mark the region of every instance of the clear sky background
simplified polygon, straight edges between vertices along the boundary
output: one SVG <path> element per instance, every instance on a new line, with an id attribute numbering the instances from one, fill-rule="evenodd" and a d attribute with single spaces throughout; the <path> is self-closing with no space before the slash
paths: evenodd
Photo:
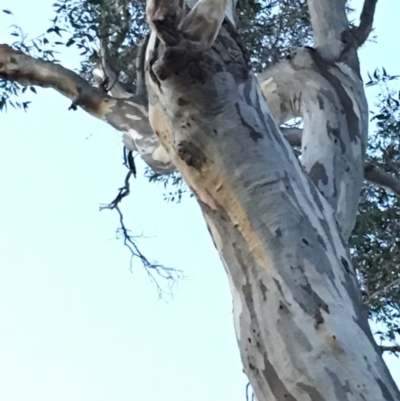
<path id="1" fill-rule="evenodd" d="M 186 278 L 175 289 L 172 301 L 158 300 L 156 291 L 138 262 L 134 262 L 133 274 L 129 270 L 129 254 L 120 241 L 114 239 L 118 221 L 116 213 L 109 211 L 99 212 L 99 205 L 112 200 L 123 181 L 126 171 L 122 166 L 120 133 L 81 111 L 67 111 L 71 103 L 52 90 L 39 89 L 27 114 L 12 109 L 0 116 L 0 401 L 161 401 L 244 401 L 247 381 L 243 374 L 232 323 L 230 293 L 223 268 L 210 239 L 195 201 L 186 197 L 181 204 L 168 204 L 163 199 L 164 188 L 149 183 L 142 176 L 144 165 L 138 162 L 139 178 L 132 183 L 132 195 L 122 203 L 127 223 L 137 235 L 143 233 L 150 238 L 140 240 L 141 249 L 151 258 L 184 271 Z M 379 1 L 376 21 L 378 44 L 369 44 L 361 53 L 363 74 L 384 65 L 390 74 L 399 74 L 398 49 L 400 4 L 398 0 Z M 32 36 L 44 31 L 53 15 L 50 0 L 0 0 L 0 8 L 12 8 L 18 22 Z M 0 43 L 11 43 L 8 27 L 13 19 L 0 12 Z M 394 377 L 400 385 L 400 361 L 393 357 L 386 357 Z M 66 67 L 75 68 L 78 62 L 77 56 L 70 51 L 60 58 Z"/>

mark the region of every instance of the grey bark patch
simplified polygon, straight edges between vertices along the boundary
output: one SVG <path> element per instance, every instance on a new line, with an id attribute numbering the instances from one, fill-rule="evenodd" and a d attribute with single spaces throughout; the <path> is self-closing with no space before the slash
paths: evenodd
<path id="1" fill-rule="evenodd" d="M 347 273 L 352 274 L 353 274 L 352 270 L 351 270 L 349 262 L 342 256 L 341 255 L 340 260 L 343 266 Z"/>
<path id="2" fill-rule="evenodd" d="M 342 138 L 341 139 L 340 130 L 337 128 L 335 128 L 331 127 L 329 121 L 328 121 L 326 125 L 327 132 L 331 139 L 332 137 L 334 142 L 335 143 L 339 142 L 341 150 L 341 153 L 344 154 L 346 153 L 346 146 Z"/>
<path id="3" fill-rule="evenodd" d="M 280 283 L 275 277 L 274 280 L 274 281 L 280 294 L 281 294 L 283 301 L 284 299 L 286 303 L 290 306 L 290 304 L 286 299 L 283 293 L 281 284 Z"/>
<path id="4" fill-rule="evenodd" d="M 192 143 L 188 141 L 184 140 L 179 143 L 177 149 L 178 156 L 189 166 L 194 168 L 199 171 L 207 160 L 203 152 L 197 146 Z"/>
<path id="5" fill-rule="evenodd" d="M 314 387 L 313 387 L 301 382 L 300 382 L 296 384 L 298 387 L 308 394 L 311 400 L 312 401 L 326 401 L 325 397 L 323 397 L 319 391 Z"/>
<path id="6" fill-rule="evenodd" d="M 314 325 L 315 329 L 318 329 L 319 325 L 324 323 L 324 319 L 319 308 L 315 311 L 314 318 Z"/>
<path id="7" fill-rule="evenodd" d="M 189 101 L 181 97 L 179 97 L 177 101 L 177 104 L 182 107 L 189 105 L 190 103 Z"/>
<path id="8" fill-rule="evenodd" d="M 259 284 L 263 299 L 263 301 L 266 301 L 267 299 L 267 295 L 266 297 L 267 292 L 267 288 L 262 280 L 259 280 Z"/>
<path id="9" fill-rule="evenodd" d="M 297 401 L 289 392 L 285 386 L 283 382 L 279 377 L 276 371 L 270 361 L 269 361 L 267 353 L 265 351 L 263 361 L 264 359 L 264 368 L 262 372 L 265 379 L 269 385 L 271 390 L 276 400 L 293 401 Z"/>
<path id="10" fill-rule="evenodd" d="M 332 382 L 334 391 L 337 399 L 341 401 L 349 401 L 349 394 L 353 394 L 351 390 L 351 387 L 348 380 L 347 381 L 346 379 L 344 384 L 342 384 L 336 374 L 329 369 L 330 368 L 325 368 L 325 370 L 330 377 Z M 390 399 L 384 399 L 388 401 Z"/>
<path id="11" fill-rule="evenodd" d="M 328 70 L 331 68 L 334 69 L 339 70 L 337 66 L 326 61 L 315 51 L 311 51 L 310 54 L 315 64 L 318 68 L 320 73 L 332 86 L 336 92 L 346 112 L 345 115 L 350 140 L 354 141 L 361 136 L 360 129 L 360 122 L 354 110 L 353 104 L 352 100 L 347 93 L 340 80 Z"/>
<path id="12" fill-rule="evenodd" d="M 261 132 L 256 131 L 252 125 L 248 123 L 247 122 L 244 118 L 240 110 L 240 107 L 238 103 L 236 103 L 236 108 L 238 115 L 240 118 L 242 124 L 247 130 L 248 128 L 250 138 L 254 141 L 257 142 L 258 140 L 263 138 L 263 136 L 261 133 Z"/>
<path id="13" fill-rule="evenodd" d="M 310 170 L 309 175 L 313 182 L 317 184 L 320 180 L 324 185 L 327 185 L 329 180 L 328 176 L 326 172 L 325 168 L 322 163 L 316 162 Z"/>
<path id="14" fill-rule="evenodd" d="M 318 235 L 318 241 L 321 245 L 326 252 L 327 250 L 327 246 L 324 240 L 321 235 Z"/>
<path id="15" fill-rule="evenodd" d="M 317 94 L 317 98 L 319 107 L 320 110 L 324 110 L 324 101 L 322 96 L 318 95 Z"/>
<path id="16" fill-rule="evenodd" d="M 381 390 L 384 397 L 385 401 L 396 401 L 391 394 L 391 393 L 384 382 L 380 379 L 376 379 L 379 386 Z M 391 381 L 393 381 L 392 378 Z"/>

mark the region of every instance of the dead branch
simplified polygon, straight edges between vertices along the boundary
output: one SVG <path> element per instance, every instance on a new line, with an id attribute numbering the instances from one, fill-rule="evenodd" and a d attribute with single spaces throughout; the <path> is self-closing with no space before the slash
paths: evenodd
<path id="1" fill-rule="evenodd" d="M 354 38 L 355 36 L 358 46 L 363 45 L 369 36 L 372 30 L 374 17 L 378 0 L 364 0 L 364 3 L 360 18 L 360 23 L 358 27 L 353 30 Z"/>
<path id="2" fill-rule="evenodd" d="M 133 236 L 124 221 L 124 217 L 120 207 L 122 200 L 129 195 L 131 190 L 130 185 L 130 180 L 133 174 L 136 178 L 136 170 L 131 152 L 128 153 L 126 163 L 129 170 L 124 181 L 124 186 L 118 189 L 118 193 L 114 200 L 109 203 L 100 207 L 100 211 L 108 209 L 109 210 L 116 210 L 118 214 L 120 227 L 116 231 L 116 235 L 117 239 L 122 238 L 124 244 L 128 249 L 131 255 L 130 264 L 130 270 L 133 271 L 133 261 L 136 257 L 140 260 L 151 281 L 156 285 L 157 291 L 160 298 L 166 295 L 172 295 L 172 289 L 178 280 L 183 278 L 183 271 L 165 266 L 155 261 L 151 263 L 149 260 L 140 250 L 136 242 L 141 236 Z M 161 278 L 164 282 L 163 283 L 159 282 Z M 165 281 L 167 285 L 165 286 Z"/>

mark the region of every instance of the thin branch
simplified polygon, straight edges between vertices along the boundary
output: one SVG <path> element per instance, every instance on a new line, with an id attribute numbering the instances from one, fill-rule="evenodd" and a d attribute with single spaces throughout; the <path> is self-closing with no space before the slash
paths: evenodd
<path id="1" fill-rule="evenodd" d="M 120 226 L 117 230 L 116 233 L 118 239 L 122 237 L 124 245 L 127 247 L 131 254 L 130 265 L 130 270 L 133 271 L 133 261 L 136 257 L 140 260 L 151 281 L 156 285 L 157 291 L 160 298 L 164 295 L 171 295 L 172 289 L 178 280 L 183 278 L 183 272 L 163 265 L 155 261 L 151 263 L 144 254 L 140 250 L 135 241 L 141 236 L 133 236 L 125 224 L 123 214 L 120 208 L 121 201 L 130 194 L 130 180 L 135 171 L 131 166 L 124 180 L 124 186 L 120 188 L 116 198 L 110 203 L 100 207 L 100 211 L 108 209 L 109 210 L 116 210 L 118 214 Z M 159 279 L 166 280 L 167 283 L 168 293 L 164 290 L 165 286 L 161 283 Z M 133 159 L 129 160 L 130 158 L 128 154 L 128 165 L 132 166 Z"/>
<path id="2" fill-rule="evenodd" d="M 377 185 L 391 192 L 398 197 L 400 197 L 400 180 L 388 173 L 384 171 L 372 163 L 366 162 L 364 170 L 364 178 L 368 181 Z"/>
<path id="3" fill-rule="evenodd" d="M 395 280 L 394 281 L 386 286 L 382 289 L 377 291 L 370 296 L 366 303 L 366 304 L 370 304 L 373 299 L 381 295 L 386 293 L 393 287 L 399 284 L 400 284 L 400 278 Z"/>
<path id="4" fill-rule="evenodd" d="M 364 0 L 364 3 L 360 18 L 360 23 L 358 27 L 353 30 L 353 33 L 359 46 L 363 45 L 369 36 L 372 30 L 373 26 L 374 17 L 378 0 Z"/>
<path id="5" fill-rule="evenodd" d="M 393 346 L 379 346 L 380 349 L 383 354 L 383 352 L 387 352 L 396 353 L 394 354 L 400 353 L 400 345 L 397 345 Z"/>

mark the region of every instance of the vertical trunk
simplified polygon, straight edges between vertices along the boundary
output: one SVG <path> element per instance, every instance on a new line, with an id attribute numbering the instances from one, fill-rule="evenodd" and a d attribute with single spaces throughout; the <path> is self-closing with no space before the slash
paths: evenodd
<path id="1" fill-rule="evenodd" d="M 232 25 L 226 20 L 214 47 L 210 51 L 199 36 L 188 40 L 177 29 L 173 10 L 169 8 L 166 15 L 148 15 L 161 41 L 154 41 L 148 55 L 149 86 L 151 91 L 150 116 L 153 128 L 185 180 L 192 189 L 202 209 L 206 221 L 229 277 L 234 301 L 235 327 L 244 367 L 259 401 L 283 400 L 288 401 L 344 401 L 349 400 L 400 401 L 400 395 L 374 343 L 361 302 L 357 280 L 332 207 L 301 168 L 293 153 L 277 127 L 266 105 L 258 82 L 251 73 L 246 52 Z M 319 105 L 310 102 L 310 113 Z"/>

